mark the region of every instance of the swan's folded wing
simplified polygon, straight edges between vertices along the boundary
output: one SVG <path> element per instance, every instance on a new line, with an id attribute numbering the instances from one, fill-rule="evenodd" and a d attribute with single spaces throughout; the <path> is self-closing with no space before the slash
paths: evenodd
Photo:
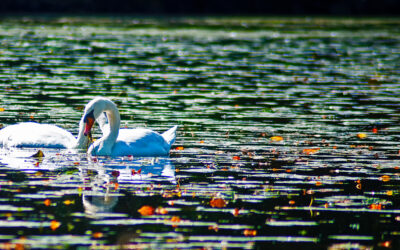
<path id="1" fill-rule="evenodd" d="M 116 143 L 113 148 L 113 153 L 111 153 L 115 156 L 123 155 L 144 156 L 161 156 L 168 155 L 170 146 L 159 133 L 148 129 L 120 129 L 118 138 Z"/>
<path id="2" fill-rule="evenodd" d="M 76 140 L 72 134 L 65 130 L 61 128 L 54 125 L 33 123 L 34 122 L 27 122 L 14 125 L 8 126 L 0 131 L 0 144 L 5 147 L 35 147 L 58 148 L 67 148 L 74 144 Z"/>

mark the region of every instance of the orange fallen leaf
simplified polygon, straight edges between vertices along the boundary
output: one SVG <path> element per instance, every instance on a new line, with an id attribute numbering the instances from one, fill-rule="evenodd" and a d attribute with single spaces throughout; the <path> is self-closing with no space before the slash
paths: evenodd
<path id="1" fill-rule="evenodd" d="M 210 201 L 210 205 L 213 207 L 222 208 L 226 206 L 227 204 L 227 203 L 224 199 L 220 198 L 212 198 Z"/>
<path id="2" fill-rule="evenodd" d="M 180 146 L 179 146 L 175 148 L 177 149 L 175 150 L 181 150 L 179 151 L 184 150 L 184 147 Z"/>
<path id="3" fill-rule="evenodd" d="M 235 208 L 232 212 L 232 214 L 236 217 L 239 215 L 240 211 L 238 208 Z"/>
<path id="4" fill-rule="evenodd" d="M 369 209 L 374 210 L 381 210 L 382 208 L 382 204 L 371 204 L 369 207 Z"/>
<path id="5" fill-rule="evenodd" d="M 4 108 L 0 108 L 0 112 L 4 112 L 6 110 Z"/>
<path id="6" fill-rule="evenodd" d="M 219 228 L 218 229 L 218 225 L 210 225 L 208 228 L 208 230 L 212 230 L 216 232 L 218 232 Z"/>
<path id="7" fill-rule="evenodd" d="M 386 241 L 382 242 L 379 242 L 378 245 L 379 247 L 392 248 L 392 241 Z"/>
<path id="8" fill-rule="evenodd" d="M 138 211 L 142 216 L 149 216 L 154 214 L 155 210 L 152 206 L 145 205 L 141 207 Z"/>
<path id="9" fill-rule="evenodd" d="M 101 232 L 95 232 L 92 234 L 93 238 L 102 238 L 103 237 L 103 233 Z"/>
<path id="10" fill-rule="evenodd" d="M 204 142 L 204 140 L 199 141 L 200 144 L 203 144 Z"/>
<path id="11" fill-rule="evenodd" d="M 15 250 L 24 250 L 28 248 L 24 245 L 26 244 L 20 243 L 16 243 L 14 247 Z"/>
<path id="12" fill-rule="evenodd" d="M 170 221 L 173 223 L 172 227 L 174 227 L 174 228 L 178 226 L 177 224 L 181 221 L 180 217 L 178 216 L 173 216 Z"/>
<path id="13" fill-rule="evenodd" d="M 374 127 L 372 130 L 372 133 L 378 133 L 378 129 Z"/>
<path id="14" fill-rule="evenodd" d="M 60 227 L 61 223 L 55 220 L 52 220 L 50 224 L 50 228 L 54 231 L 58 228 Z"/>
<path id="15" fill-rule="evenodd" d="M 160 214 L 163 215 L 168 214 L 168 210 L 162 207 L 158 207 L 155 211 L 156 214 Z"/>
<path id="16" fill-rule="evenodd" d="M 306 148 L 308 149 L 303 149 L 302 153 L 303 151 L 303 153 L 308 155 L 317 153 L 320 149 L 321 148 Z"/>
<path id="17" fill-rule="evenodd" d="M 269 140 L 276 142 L 282 141 L 284 138 L 281 136 L 273 136 L 269 138 L 271 139 Z"/>
<path id="18" fill-rule="evenodd" d="M 49 199 L 45 199 L 43 203 L 44 203 L 45 206 L 50 206 L 51 204 L 51 200 Z"/>
<path id="19" fill-rule="evenodd" d="M 240 160 L 240 156 L 233 156 L 232 159 L 235 160 Z"/>
<path id="20" fill-rule="evenodd" d="M 257 230 L 247 229 L 246 228 L 243 232 L 244 236 L 256 236 L 257 234 Z"/>
<path id="21" fill-rule="evenodd" d="M 379 178 L 379 179 L 384 182 L 386 182 L 390 181 L 390 176 L 386 175 L 384 175 Z"/>

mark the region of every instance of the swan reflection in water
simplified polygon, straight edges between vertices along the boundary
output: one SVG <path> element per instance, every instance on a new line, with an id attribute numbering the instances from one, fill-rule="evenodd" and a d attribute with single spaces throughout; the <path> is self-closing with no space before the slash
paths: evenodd
<path id="1" fill-rule="evenodd" d="M 118 187 L 127 187 L 131 188 L 136 185 L 148 183 L 160 182 L 176 184 L 175 173 L 175 168 L 169 157 L 152 158 L 120 157 L 116 158 L 102 157 L 94 158 L 88 157 L 86 153 L 80 153 L 65 149 L 43 149 L 44 157 L 32 156 L 39 150 L 31 148 L 20 148 L 0 149 L 0 167 L 7 169 L 19 170 L 26 173 L 35 173 L 39 171 L 56 171 L 51 178 L 46 180 L 43 185 L 50 186 L 61 187 L 65 190 L 60 190 L 61 194 L 71 194 L 71 191 L 81 195 L 84 208 L 85 216 L 93 218 L 98 218 L 109 217 L 118 202 L 119 197 L 124 196 Z M 78 193 L 78 187 L 82 187 Z M 40 182 L 35 184 L 40 186 Z"/>
<path id="2" fill-rule="evenodd" d="M 118 202 L 118 198 L 123 196 L 120 192 L 119 184 L 125 187 L 133 187 L 140 184 L 158 182 L 168 182 L 172 184 L 176 184 L 175 173 L 175 168 L 170 159 L 166 157 L 158 158 L 140 158 L 128 160 L 125 158 L 117 158 L 110 162 L 108 158 L 104 158 L 104 163 L 96 158 L 96 165 L 104 165 L 100 167 L 88 169 L 83 169 L 80 173 L 84 182 L 84 188 L 82 198 L 86 216 L 94 218 L 101 218 L 109 216 L 115 206 Z"/>

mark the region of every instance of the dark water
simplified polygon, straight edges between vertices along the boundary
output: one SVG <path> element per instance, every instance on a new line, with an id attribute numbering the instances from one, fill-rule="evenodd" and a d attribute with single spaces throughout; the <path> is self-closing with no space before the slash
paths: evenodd
<path id="1" fill-rule="evenodd" d="M 0 247 L 53 248 L 113 248 L 124 247 L 145 249 L 194 248 L 222 249 L 227 248 L 257 249 L 293 247 L 308 248 L 339 248 L 400 247 L 400 146 L 400 96 L 400 19 L 309 19 L 211 18 L 150 19 L 89 17 L 83 18 L 37 18 L 4 18 L 0 23 L 0 122 L 5 126 L 23 121 L 34 121 L 56 124 L 76 134 L 83 106 L 95 96 L 107 96 L 116 102 L 121 112 L 122 125 L 129 127 L 147 127 L 161 132 L 176 123 L 180 126 L 176 143 L 169 158 L 93 158 L 80 151 L 43 149 L 44 158 L 29 158 L 37 149 L 14 149 L 1 151 L 0 184 Z"/>

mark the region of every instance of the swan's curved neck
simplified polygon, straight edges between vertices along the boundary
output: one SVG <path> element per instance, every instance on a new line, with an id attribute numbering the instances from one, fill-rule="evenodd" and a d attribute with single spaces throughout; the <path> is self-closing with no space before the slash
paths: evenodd
<path id="1" fill-rule="evenodd" d="M 84 120 L 84 116 L 82 116 L 82 117 L 79 124 L 79 130 L 77 139 L 75 145 L 74 144 L 73 148 L 78 148 L 78 149 L 87 147 L 89 141 L 88 137 L 84 135 L 85 124 Z"/>
<path id="2" fill-rule="evenodd" d="M 111 152 L 114 145 L 118 137 L 120 126 L 120 115 L 118 109 L 114 103 L 110 101 L 107 101 L 103 111 L 106 113 L 109 124 L 109 131 L 106 131 L 102 138 L 98 139 L 101 141 L 102 146 L 102 150 Z M 96 121 L 99 122 L 97 118 L 99 117 L 96 117 Z"/>

